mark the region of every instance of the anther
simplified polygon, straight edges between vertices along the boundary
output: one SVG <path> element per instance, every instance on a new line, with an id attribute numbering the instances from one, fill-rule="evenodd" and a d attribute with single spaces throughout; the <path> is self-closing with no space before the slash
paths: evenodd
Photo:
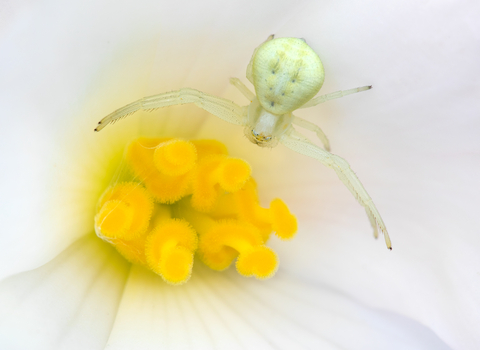
<path id="1" fill-rule="evenodd" d="M 160 144 L 156 148 L 153 155 L 153 160 L 158 170 L 163 173 L 170 176 L 179 176 L 184 174 L 193 169 L 197 160 L 197 153 L 194 144 L 188 141 L 180 140 L 171 140 Z"/>
<path id="2" fill-rule="evenodd" d="M 194 254 L 197 248 L 197 236 L 194 230 L 187 221 L 179 219 L 169 219 L 162 223 L 152 231 L 147 238 L 145 245 L 145 253 L 147 262 L 150 269 L 160 275 L 167 282 L 173 284 L 180 284 L 186 282 L 190 277 L 193 265 Z"/>
<path id="3" fill-rule="evenodd" d="M 138 183 L 131 182 L 129 183 L 122 183 L 109 188 L 104 194 L 100 200 L 99 205 L 100 210 L 95 217 L 95 229 L 98 236 L 102 238 L 109 238 L 133 239 L 144 233 L 148 227 L 149 222 L 153 209 L 153 200 L 147 191 Z"/>
<path id="4" fill-rule="evenodd" d="M 193 186 L 192 205 L 198 210 L 203 211 L 207 211 L 212 208 L 222 191 L 232 192 L 237 191 L 243 186 L 250 176 L 251 172 L 250 166 L 243 160 L 220 155 L 215 155 L 207 157 L 199 163 L 193 182 Z"/>

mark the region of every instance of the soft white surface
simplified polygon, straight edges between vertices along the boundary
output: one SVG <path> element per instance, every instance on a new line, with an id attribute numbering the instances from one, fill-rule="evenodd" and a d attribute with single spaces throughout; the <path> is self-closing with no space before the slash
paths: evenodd
<path id="1" fill-rule="evenodd" d="M 189 283 L 179 288 L 169 286 L 144 269 L 132 267 L 115 323 L 106 349 L 130 349 L 137 347 L 144 349 L 153 349 L 159 346 L 171 349 L 384 349 L 449 349 L 431 331 L 411 320 L 391 313 L 365 308 L 346 297 L 321 285 L 306 284 L 280 272 L 274 279 L 263 281 L 242 278 L 232 269 L 223 273 L 214 272 L 197 263 Z"/>
<path id="2" fill-rule="evenodd" d="M 17 349 L 99 349 L 103 348 L 113 324 L 122 295 L 130 267 L 113 249 L 91 234 L 74 244 L 47 264 L 37 269 L 19 274 L 6 279 L 0 285 L 0 348 L 12 350 Z"/>
<path id="3" fill-rule="evenodd" d="M 197 263 L 191 281 L 180 287 L 167 285 L 156 275 L 142 268 L 134 266 L 130 269 L 128 264 L 109 247 L 93 235 L 87 235 L 43 267 L 7 278 L 0 285 L 0 345 L 6 349 L 159 349 L 386 349 L 450 349 L 432 331 L 413 320 L 388 312 L 368 308 L 341 294 L 322 285 L 309 284 L 280 272 L 275 278 L 267 281 L 258 281 L 241 277 L 232 269 L 222 273 L 215 272 Z"/>
<path id="4" fill-rule="evenodd" d="M 419 3 L 414 1 L 321 2 L 278 1 L 198 2 L 144 1 L 130 3 L 87 1 L 4 2 L 0 15 L 0 89 L 2 174 L 0 191 L 3 201 L 1 214 L 0 279 L 37 267 L 48 262 L 81 237 L 90 232 L 96 199 L 109 180 L 106 168 L 112 167 L 123 143 L 135 134 L 157 135 L 159 130 L 184 137 L 214 137 L 227 143 L 232 153 L 251 162 L 265 203 L 278 195 L 299 215 L 300 233 L 289 243 L 271 240 L 281 259 L 280 275 L 267 284 L 287 286 L 329 299 L 323 285 L 339 292 L 337 306 L 347 305 L 350 319 L 358 307 L 374 321 L 348 328 L 353 334 L 367 324 L 369 332 L 355 337 L 356 343 L 336 343 L 348 348 L 375 347 L 378 322 L 388 325 L 388 330 L 416 334 L 417 348 L 439 348 L 436 338 L 414 320 L 428 327 L 451 347 L 461 349 L 479 348 L 480 301 L 479 220 L 479 84 L 480 32 L 477 22 L 480 6 L 468 1 Z M 375 87 L 369 91 L 297 113 L 319 124 L 329 136 L 333 152 L 348 160 L 375 202 L 392 236 L 393 252 L 373 240 L 365 214 L 331 170 L 286 149 L 263 150 L 249 144 L 238 127 L 227 125 L 193 107 L 174 107 L 157 113 L 133 116 L 95 135 L 92 131 L 97 120 L 118 107 L 143 96 L 186 86 L 248 103 L 227 81 L 233 75 L 245 81 L 245 69 L 254 47 L 269 35 L 303 37 L 319 54 L 327 72 L 322 93 L 369 84 Z M 163 300 L 151 291 L 159 288 L 166 298 L 175 298 L 168 314 L 173 325 L 189 324 L 201 344 L 242 339 L 216 327 L 208 331 L 195 327 L 204 318 L 223 319 L 212 323 L 227 327 L 268 348 L 289 324 L 289 318 L 275 318 L 280 328 L 265 327 L 260 333 L 251 329 L 255 318 L 246 312 L 243 323 L 223 309 L 211 315 L 202 303 L 192 318 L 180 319 L 176 307 L 184 311 L 189 289 L 173 292 L 135 269 L 130 273 L 117 319 L 105 317 L 105 323 L 114 322 L 113 332 L 94 335 L 74 323 L 72 331 L 61 336 L 63 321 L 82 309 L 82 323 L 99 316 L 77 299 L 65 298 L 64 288 L 44 287 L 37 298 L 31 282 L 41 277 L 45 267 L 6 279 L 0 286 L 2 308 L 10 308 L 11 291 L 31 291 L 32 297 L 19 310 L 2 313 L 2 321 L 14 328 L 2 334 L 3 344 L 20 344 L 15 339 L 49 346 L 57 341 L 57 335 L 72 340 L 92 337 L 92 348 L 102 348 L 107 338 L 112 349 L 139 336 L 152 340 L 145 347 L 165 342 L 177 345 L 178 338 L 153 327 L 145 331 L 141 310 L 129 316 L 136 289 L 150 295 L 152 309 Z M 231 275 L 216 277 L 201 270 L 192 282 L 212 304 L 220 301 L 209 285 L 228 289 Z M 88 290 L 89 275 L 96 264 L 93 259 L 82 268 L 61 276 L 79 289 Z M 240 296 L 247 300 L 267 286 L 244 279 L 238 286 L 249 290 Z M 297 335 L 309 328 L 300 321 L 312 317 L 309 307 L 298 312 Z M 43 320 L 38 333 L 20 327 L 22 318 L 34 325 Z M 330 341 L 316 327 L 310 341 Z M 273 311 L 290 307 L 285 301 L 274 303 Z M 130 317 L 143 328 L 127 330 Z M 51 298 L 52 308 L 46 308 L 41 298 Z M 249 308 L 239 301 L 231 307 Z M 160 326 L 165 318 L 151 321 Z"/>

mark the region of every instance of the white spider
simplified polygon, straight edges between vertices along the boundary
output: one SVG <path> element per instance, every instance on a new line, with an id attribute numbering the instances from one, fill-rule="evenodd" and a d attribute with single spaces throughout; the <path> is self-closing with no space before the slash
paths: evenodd
<path id="1" fill-rule="evenodd" d="M 256 94 L 252 93 L 238 78 L 231 78 L 230 82 L 251 102 L 248 106 L 240 107 L 232 101 L 187 88 L 143 98 L 118 109 L 101 120 L 95 131 L 99 131 L 107 125 L 139 110 L 152 110 L 163 107 L 192 103 L 227 122 L 245 127 L 245 133 L 250 141 L 262 147 L 275 147 L 278 142 L 295 151 L 313 158 L 335 171 L 337 175 L 358 201 L 365 209 L 374 231 L 374 237 L 378 237 L 377 224 L 384 235 L 387 247 L 391 250 L 391 242 L 382 219 L 372 200 L 355 174 L 344 159 L 331 153 L 328 139 L 321 129 L 316 125 L 293 115 L 292 112 L 297 109 L 311 107 L 330 100 L 358 92 L 368 90 L 371 86 L 361 87 L 314 97 L 320 89 L 324 80 L 324 69 L 319 57 L 306 43 L 304 39 L 290 38 L 282 38 L 274 39 L 272 34 L 266 41 L 256 48 L 248 65 L 246 77 L 254 85 Z M 293 124 L 315 132 L 326 150 L 314 144 L 294 129 Z"/>

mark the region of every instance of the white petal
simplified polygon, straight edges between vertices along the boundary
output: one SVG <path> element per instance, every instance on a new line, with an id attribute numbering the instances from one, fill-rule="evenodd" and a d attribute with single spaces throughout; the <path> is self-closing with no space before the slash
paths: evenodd
<path id="1" fill-rule="evenodd" d="M 0 283 L 0 349 L 103 349 L 114 320 L 128 274 L 129 266 L 111 247 L 92 234 L 75 243 L 46 265 L 34 270 L 13 276 Z"/>
<path id="2" fill-rule="evenodd" d="M 106 348 L 114 350 L 137 348 L 151 349 L 313 349 L 449 349 L 431 330 L 412 320 L 392 313 L 370 309 L 324 286 L 307 284 L 282 273 L 267 281 L 258 281 L 241 277 L 232 269 L 222 274 L 197 265 L 191 280 L 183 286 L 171 286 L 164 283 L 156 276 L 141 268 L 132 268 L 114 326 Z"/>

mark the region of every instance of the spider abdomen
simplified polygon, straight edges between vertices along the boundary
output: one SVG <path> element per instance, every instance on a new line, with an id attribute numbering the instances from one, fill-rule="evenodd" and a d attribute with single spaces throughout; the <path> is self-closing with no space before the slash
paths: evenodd
<path id="1" fill-rule="evenodd" d="M 263 108 L 273 114 L 280 115 L 291 112 L 300 107 L 318 93 L 324 81 L 324 73 L 323 66 L 318 56 L 302 39 L 292 38 L 280 38 L 268 41 L 259 47 L 253 60 L 252 75 L 257 97 Z"/>

